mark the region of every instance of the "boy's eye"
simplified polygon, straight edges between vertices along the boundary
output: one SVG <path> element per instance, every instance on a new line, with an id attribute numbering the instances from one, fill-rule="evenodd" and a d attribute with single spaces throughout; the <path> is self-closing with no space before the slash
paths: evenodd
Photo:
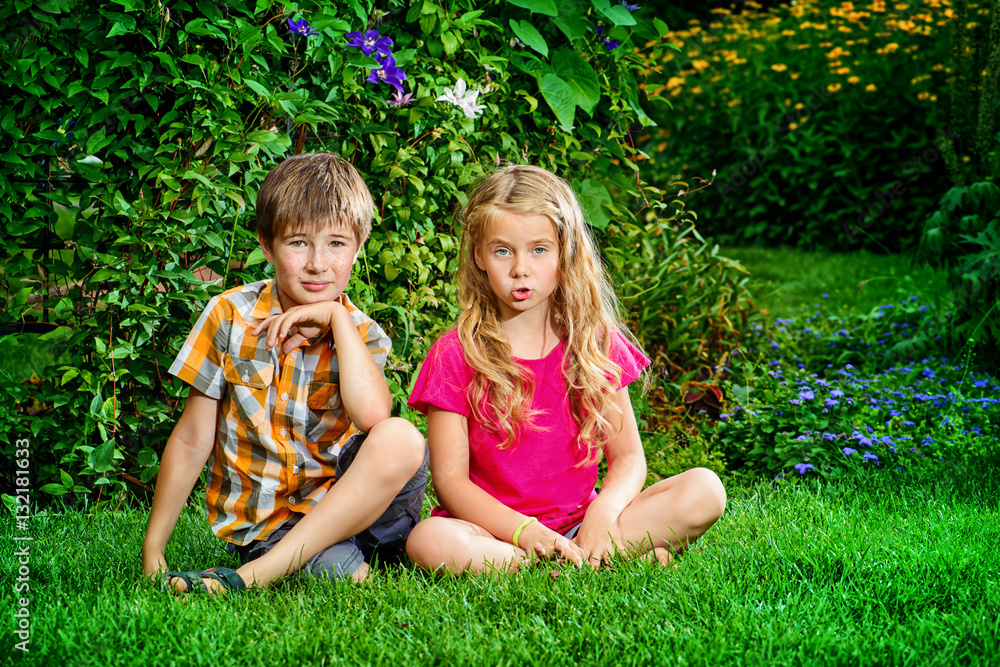
<path id="1" fill-rule="evenodd" d="M 294 240 L 289 243 L 292 247 L 300 247 L 305 244 L 305 242 L 301 240 Z"/>

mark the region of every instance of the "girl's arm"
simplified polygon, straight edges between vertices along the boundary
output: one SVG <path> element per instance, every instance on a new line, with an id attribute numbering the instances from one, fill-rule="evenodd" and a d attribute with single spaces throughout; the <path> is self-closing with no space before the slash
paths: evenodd
<path id="1" fill-rule="evenodd" d="M 615 403 L 621 411 L 621 416 L 613 413 L 608 416 L 614 429 L 621 425 L 616 434 L 606 445 L 607 471 L 600 492 L 588 509 L 575 541 L 581 547 L 588 562 L 596 564 L 612 555 L 616 547 L 622 549 L 628 547 L 622 541 L 621 532 L 617 522 L 622 512 L 636 497 L 642 489 L 647 475 L 645 457 L 627 387 L 616 392 Z"/>
<path id="2" fill-rule="evenodd" d="M 431 477 L 440 503 L 452 516 L 479 525 L 501 541 L 511 543 L 515 531 L 527 517 L 509 508 L 471 481 L 469 474 L 469 442 L 467 417 L 431 405 L 428 410 L 428 437 Z M 519 539 L 520 547 L 527 551 L 534 551 L 544 556 L 560 555 L 578 565 L 583 561 L 581 551 L 568 539 L 535 521 L 524 528 Z"/>

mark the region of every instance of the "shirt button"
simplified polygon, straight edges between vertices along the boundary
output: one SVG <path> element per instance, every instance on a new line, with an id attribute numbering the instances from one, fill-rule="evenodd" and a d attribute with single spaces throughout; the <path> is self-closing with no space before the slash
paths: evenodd
<path id="1" fill-rule="evenodd" d="M 287 392 L 283 392 L 281 396 L 281 400 L 286 401 L 288 400 L 289 396 Z"/>
<path id="2" fill-rule="evenodd" d="M 283 437 L 287 436 L 287 430 L 283 428 L 281 430 L 280 428 L 279 434 Z"/>
<path id="3" fill-rule="evenodd" d="M 248 374 L 244 374 L 242 378 L 242 379 L 244 382 L 248 382 L 249 380 L 249 376 Z"/>
<path id="4" fill-rule="evenodd" d="M 297 500 L 295 496 L 293 495 L 289 496 L 288 500 L 290 505 L 295 505 L 297 504 Z"/>
<path id="5" fill-rule="evenodd" d="M 299 467 L 298 465 L 294 465 L 292 468 L 293 475 L 298 473 L 300 468 Z"/>

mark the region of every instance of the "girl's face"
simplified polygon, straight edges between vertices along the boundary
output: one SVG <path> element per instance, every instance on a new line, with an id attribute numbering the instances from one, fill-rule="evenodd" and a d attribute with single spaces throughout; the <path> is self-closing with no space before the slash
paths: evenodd
<path id="1" fill-rule="evenodd" d="M 475 249 L 475 260 L 478 267 L 486 273 L 493 291 L 499 301 L 502 320 L 507 321 L 515 317 L 529 313 L 547 317 L 549 300 L 557 289 L 559 281 L 559 247 L 555 225 L 546 215 L 523 215 L 505 212 L 501 217 L 486 228 L 482 239 Z"/>

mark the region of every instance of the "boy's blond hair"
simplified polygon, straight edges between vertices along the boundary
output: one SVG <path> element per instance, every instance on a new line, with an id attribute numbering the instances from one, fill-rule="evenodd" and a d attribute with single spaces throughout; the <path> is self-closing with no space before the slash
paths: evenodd
<path id="1" fill-rule="evenodd" d="M 369 236 L 374 212 L 374 204 L 370 193 L 361 176 L 351 164 L 342 158 L 327 152 L 295 155 L 280 163 L 269 172 L 258 193 L 256 207 L 257 231 L 261 239 L 270 249 L 275 238 L 279 238 L 289 230 L 315 231 L 331 224 L 352 230 L 361 248 Z"/>

